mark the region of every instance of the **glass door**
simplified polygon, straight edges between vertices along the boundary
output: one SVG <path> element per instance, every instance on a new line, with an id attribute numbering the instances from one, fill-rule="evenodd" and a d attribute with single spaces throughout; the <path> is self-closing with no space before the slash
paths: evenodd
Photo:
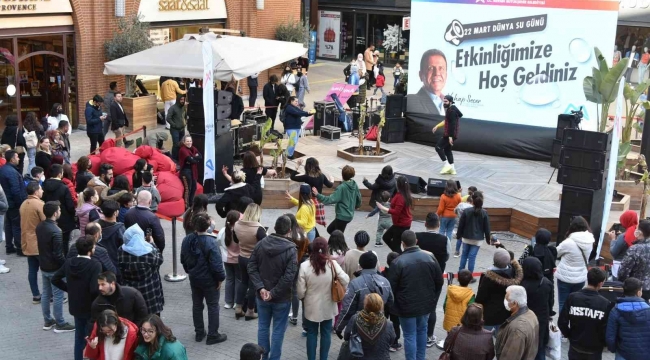
<path id="1" fill-rule="evenodd" d="M 355 19 L 355 49 L 354 58 L 359 54 L 363 54 L 367 46 L 367 14 L 356 14 Z"/>

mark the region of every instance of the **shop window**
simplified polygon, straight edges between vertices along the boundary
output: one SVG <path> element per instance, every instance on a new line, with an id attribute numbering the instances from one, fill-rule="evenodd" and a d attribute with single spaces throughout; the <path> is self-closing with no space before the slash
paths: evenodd
<path id="1" fill-rule="evenodd" d="M 15 113 L 17 108 L 16 95 L 10 96 L 8 92 L 16 91 L 15 86 L 16 84 L 15 79 L 16 79 L 14 66 L 16 61 L 13 54 L 13 39 L 0 39 L 0 130 L 4 131 L 4 125 L 6 117 L 11 114 Z"/>
<path id="2" fill-rule="evenodd" d="M 65 45 L 67 48 L 67 74 L 68 78 L 67 85 L 68 86 L 67 95 L 68 104 L 66 113 L 72 123 L 71 126 L 76 129 L 79 123 L 79 118 L 77 112 L 77 82 L 76 59 L 74 35 L 65 35 Z"/>
<path id="3" fill-rule="evenodd" d="M 380 60 L 385 64 L 393 64 L 399 60 L 408 61 L 408 41 L 409 31 L 403 31 L 401 28 L 402 20 L 402 16 L 396 15 L 386 15 L 370 14 L 368 22 L 368 31 L 369 43 L 373 43 L 380 52 Z"/>
<path id="4" fill-rule="evenodd" d="M 340 48 L 341 46 L 341 61 L 345 62 L 349 62 L 357 56 L 354 52 L 354 13 L 344 12 L 341 17 Z"/>

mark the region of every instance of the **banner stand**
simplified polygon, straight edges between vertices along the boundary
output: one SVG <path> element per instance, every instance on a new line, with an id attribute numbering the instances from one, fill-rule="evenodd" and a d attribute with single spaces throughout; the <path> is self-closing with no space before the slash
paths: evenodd
<path id="1" fill-rule="evenodd" d="M 172 223 L 172 264 L 173 264 L 172 273 L 164 276 L 165 280 L 169 282 L 179 282 L 185 280 L 187 277 L 187 275 L 181 275 L 177 273 L 177 240 L 176 231 L 177 217 L 173 217 L 171 221 Z"/>

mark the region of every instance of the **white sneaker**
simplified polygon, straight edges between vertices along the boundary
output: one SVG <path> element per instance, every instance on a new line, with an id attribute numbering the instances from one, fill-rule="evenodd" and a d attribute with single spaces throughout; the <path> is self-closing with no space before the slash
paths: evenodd
<path id="1" fill-rule="evenodd" d="M 563 343 L 567 343 L 568 341 L 568 339 L 566 337 L 562 336 L 561 338 L 561 342 Z"/>
<path id="2" fill-rule="evenodd" d="M 436 343 L 436 347 L 439 349 L 444 350 L 444 344 L 445 340 L 443 340 L 445 339 L 441 340 Z"/>
<path id="3" fill-rule="evenodd" d="M 8 273 L 10 272 L 10 268 L 5 267 L 4 265 L 0 265 L 0 274 Z"/>
<path id="4" fill-rule="evenodd" d="M 6 264 L 6 260 L 4 260 L 0 259 L 0 265 L 5 265 Z"/>
<path id="5" fill-rule="evenodd" d="M 233 305 L 226 303 L 225 305 L 224 303 L 224 307 L 225 309 L 229 309 L 233 308 Z"/>
<path id="6" fill-rule="evenodd" d="M 432 337 L 427 337 L 427 341 L 426 346 L 428 348 L 432 347 L 436 344 L 437 340 L 437 338 L 434 334 Z"/>

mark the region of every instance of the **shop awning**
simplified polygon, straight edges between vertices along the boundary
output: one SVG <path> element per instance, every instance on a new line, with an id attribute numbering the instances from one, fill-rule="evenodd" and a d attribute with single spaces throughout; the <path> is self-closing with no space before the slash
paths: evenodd
<path id="1" fill-rule="evenodd" d="M 229 81 L 234 77 L 236 81 L 296 58 L 304 54 L 306 50 L 302 44 L 272 40 L 245 37 L 218 35 L 210 33 L 204 35 L 188 34 L 182 39 L 163 45 L 151 48 L 138 53 L 105 63 L 104 75 L 148 75 L 193 78 L 203 79 L 203 67 L 202 42 L 207 41 L 211 42 L 213 52 L 214 80 Z"/>

